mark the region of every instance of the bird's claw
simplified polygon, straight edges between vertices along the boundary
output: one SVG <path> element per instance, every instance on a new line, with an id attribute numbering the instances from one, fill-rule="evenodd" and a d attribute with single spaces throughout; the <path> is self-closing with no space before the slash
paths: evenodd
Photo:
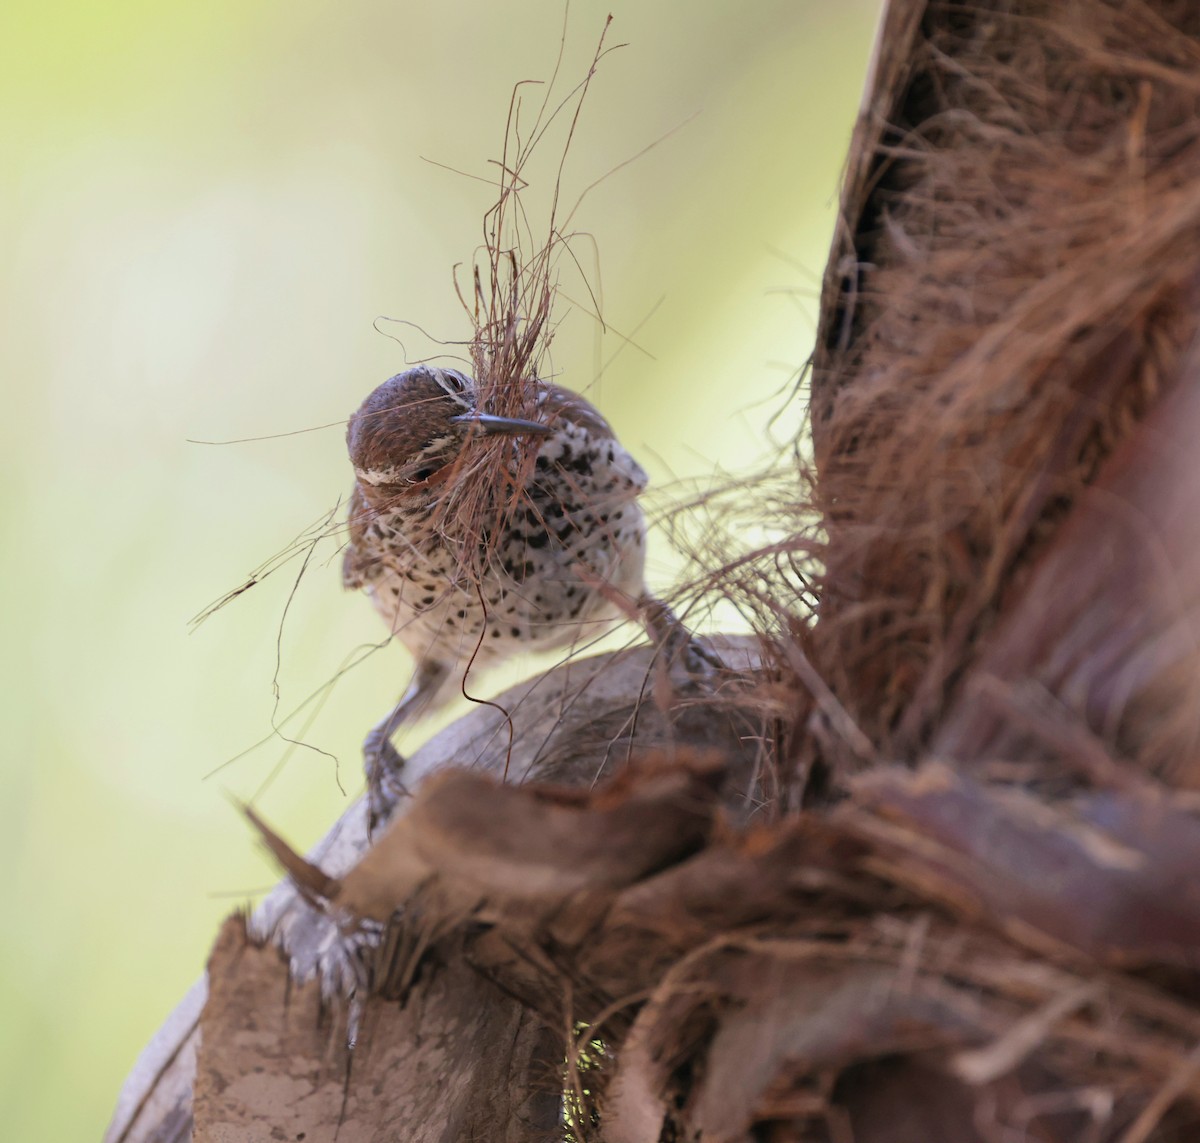
<path id="1" fill-rule="evenodd" d="M 692 682 L 708 681 L 717 673 L 726 669 L 726 665 L 716 652 L 696 638 L 681 624 L 670 632 L 660 645 L 667 662 L 672 665 L 678 663 Z"/>
<path id="2" fill-rule="evenodd" d="M 710 678 L 714 673 L 725 669 L 726 665 L 714 650 L 700 642 L 688 629 L 667 604 L 645 593 L 639 600 L 641 615 L 652 640 L 670 664 L 680 662 L 689 677 L 695 680 Z"/>
<path id="3" fill-rule="evenodd" d="M 397 804 L 408 792 L 401 778 L 405 763 L 405 759 L 394 746 L 383 728 L 376 728 L 366 738 L 363 745 L 364 768 L 367 776 L 368 820 L 368 829 L 371 834 L 390 817 Z"/>
<path id="4" fill-rule="evenodd" d="M 680 656 L 685 671 L 692 679 L 702 679 L 710 677 L 715 673 L 726 669 L 726 665 L 717 652 L 689 634 Z"/>

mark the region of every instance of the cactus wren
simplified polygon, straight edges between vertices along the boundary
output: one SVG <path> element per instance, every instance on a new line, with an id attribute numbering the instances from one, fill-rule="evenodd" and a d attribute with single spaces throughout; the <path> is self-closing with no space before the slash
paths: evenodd
<path id="1" fill-rule="evenodd" d="M 683 630 L 666 607 L 647 594 L 643 579 L 645 524 L 637 499 L 648 479 L 595 408 L 579 395 L 550 383 L 534 382 L 524 406 L 530 420 L 494 416 L 481 409 L 474 380 L 452 369 L 418 366 L 387 380 L 370 395 L 348 422 L 347 443 L 356 478 L 349 509 L 349 542 L 344 555 L 343 585 L 365 590 L 391 630 L 417 660 L 413 680 L 394 710 L 370 732 L 363 746 L 373 823 L 386 814 L 396 797 L 403 760 L 389 740 L 401 724 L 429 710 L 447 695 L 446 682 L 521 651 L 559 648 L 603 630 L 621 615 L 620 598 L 633 601 L 660 642 Z M 459 480 L 497 480 L 497 470 L 471 466 L 471 452 L 499 436 L 511 441 L 501 474 L 516 484 L 506 509 L 475 521 L 476 533 L 456 543 L 438 512 Z M 695 650 L 684 632 L 682 646 Z"/>

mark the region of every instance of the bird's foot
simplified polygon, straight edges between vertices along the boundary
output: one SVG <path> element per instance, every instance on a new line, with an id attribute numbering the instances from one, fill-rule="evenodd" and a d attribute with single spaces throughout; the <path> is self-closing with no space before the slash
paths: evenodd
<path id="1" fill-rule="evenodd" d="M 399 801 L 410 793 L 400 778 L 405 765 L 405 759 L 391 742 L 385 726 L 374 728 L 363 743 L 364 767 L 367 779 L 368 815 L 368 829 L 371 835 L 389 819 Z"/>
<path id="2" fill-rule="evenodd" d="M 400 777 L 406 765 L 404 758 L 392 744 L 391 738 L 401 726 L 428 710 L 449 675 L 449 663 L 427 657 L 418 662 L 416 673 L 406 692 L 390 713 L 370 731 L 362 745 L 368 789 L 368 827 L 371 834 L 388 820 L 400 800 L 411 794 Z"/>
<path id="3" fill-rule="evenodd" d="M 653 641 L 669 663 L 680 662 L 688 676 L 694 680 L 710 679 L 716 672 L 726 669 L 726 665 L 717 653 L 691 633 L 669 606 L 652 596 L 646 595 L 638 602 L 643 621 Z"/>
<path id="4" fill-rule="evenodd" d="M 687 638 L 681 656 L 683 666 L 688 675 L 695 679 L 705 679 L 720 671 L 727 669 L 727 666 L 716 651 L 686 631 Z"/>

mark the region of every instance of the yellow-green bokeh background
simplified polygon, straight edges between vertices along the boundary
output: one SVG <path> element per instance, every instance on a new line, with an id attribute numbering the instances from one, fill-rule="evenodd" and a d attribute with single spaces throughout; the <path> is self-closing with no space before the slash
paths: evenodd
<path id="1" fill-rule="evenodd" d="M 563 25 L 558 1 L 200 0 L 36 3 L 12 0 L 0 8 L 0 319 L 3 614 L 3 762 L 0 783 L 0 1120 L 7 1140 L 97 1139 L 134 1054 L 199 971 L 218 918 L 275 879 L 226 795 L 249 796 L 284 753 L 274 742 L 204 782 L 204 774 L 269 731 L 279 622 L 293 574 L 283 572 L 189 635 L 186 620 L 331 506 L 348 485 L 340 427 L 224 448 L 186 442 L 277 434 L 343 420 L 375 383 L 436 348 L 410 328 L 391 327 L 405 347 L 372 328 L 379 315 L 409 320 L 438 337 L 463 338 L 467 324 L 452 290 L 451 267 L 472 257 L 489 188 L 421 160 L 485 176 L 498 150 L 513 82 L 550 75 Z M 816 287 L 831 233 L 837 179 L 862 84 L 877 7 L 875 0 L 747 0 L 743 4 L 618 0 L 571 7 L 563 79 L 580 78 L 608 11 L 616 17 L 608 40 L 630 44 L 601 65 L 567 167 L 567 198 L 662 135 L 667 139 L 590 194 L 576 222 L 597 241 L 606 321 L 638 338 L 588 391 L 659 482 L 755 460 L 772 398 L 809 353 Z M 282 711 L 323 683 L 354 648 L 382 634 L 365 601 L 342 595 L 328 550 L 306 575 L 281 638 Z M 337 755 L 348 791 L 358 790 L 357 743 L 405 680 L 404 653 L 387 647 L 338 686 L 305 739 Z M 312 842 L 345 805 L 327 756 L 300 750 L 257 804 L 298 845 Z M 566 315 L 552 361 L 562 380 L 583 388 L 621 342 L 578 312 Z M 670 574 L 659 544 L 654 576 Z"/>

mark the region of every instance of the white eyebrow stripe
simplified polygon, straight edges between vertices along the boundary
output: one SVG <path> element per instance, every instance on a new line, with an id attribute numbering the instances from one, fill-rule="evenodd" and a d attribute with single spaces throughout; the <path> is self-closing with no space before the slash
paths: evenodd
<path id="1" fill-rule="evenodd" d="M 385 469 L 355 469 L 356 477 L 361 481 L 374 486 L 399 482 L 400 470 L 396 465 Z"/>
<path id="2" fill-rule="evenodd" d="M 434 369 L 434 377 L 438 384 L 455 403 L 469 410 L 473 407 L 469 379 L 457 371 L 448 369 Z"/>

